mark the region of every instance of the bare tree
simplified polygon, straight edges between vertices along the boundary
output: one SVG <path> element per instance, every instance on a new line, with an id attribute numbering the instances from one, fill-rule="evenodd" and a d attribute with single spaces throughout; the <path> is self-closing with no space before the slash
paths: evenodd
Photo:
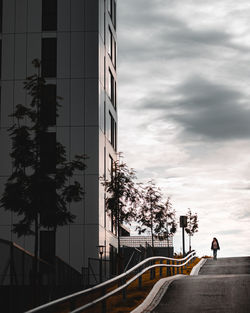
<path id="1" fill-rule="evenodd" d="M 159 235 L 158 236 L 159 240 L 162 240 L 166 239 L 167 240 L 168 248 L 168 254 L 170 254 L 170 245 L 169 241 L 172 236 L 176 233 L 177 227 L 176 217 L 176 213 L 172 206 L 172 202 L 171 204 L 170 199 L 168 196 L 166 203 L 165 201 L 165 204 L 161 205 L 161 209 L 156 213 L 156 220 L 155 233 Z"/>
<path id="2" fill-rule="evenodd" d="M 152 246 L 154 249 L 154 235 L 156 231 L 159 227 L 159 217 L 161 214 L 162 207 L 161 204 L 162 197 L 161 190 L 157 187 L 153 181 L 149 181 L 146 186 L 142 187 L 142 204 L 140 209 L 137 213 L 137 217 L 136 220 L 139 225 L 137 225 L 136 229 L 140 235 L 141 234 L 144 233 L 148 228 L 151 233 L 152 242 Z"/>
<path id="3" fill-rule="evenodd" d="M 190 208 L 188 209 L 187 218 L 187 227 L 185 229 L 186 232 L 189 236 L 189 251 L 191 251 L 191 238 L 197 231 L 198 233 L 198 218 L 197 213 L 194 214 L 192 213 Z"/>
<path id="4" fill-rule="evenodd" d="M 105 177 L 101 177 L 102 185 L 104 186 L 107 193 L 106 202 L 106 210 L 110 215 L 111 219 L 115 226 L 117 230 L 118 244 L 118 254 L 120 257 L 120 237 L 121 233 L 120 228 L 123 223 L 129 223 L 135 219 L 136 213 L 136 208 L 140 202 L 140 193 L 135 182 L 136 179 L 135 170 L 131 168 L 128 168 L 127 164 L 118 160 L 113 162 L 113 167 L 110 179 L 108 181 Z"/>

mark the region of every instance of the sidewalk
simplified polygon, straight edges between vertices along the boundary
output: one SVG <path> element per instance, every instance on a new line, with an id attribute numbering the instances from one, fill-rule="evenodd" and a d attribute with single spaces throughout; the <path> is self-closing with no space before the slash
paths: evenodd
<path id="1" fill-rule="evenodd" d="M 208 259 L 207 261 L 201 269 L 198 276 L 189 276 L 172 282 L 169 287 L 166 293 L 163 297 L 160 304 L 152 311 L 156 313 L 208 313 L 250 313 L 250 257 L 241 257 L 239 258 L 224 258 L 216 260 Z"/>

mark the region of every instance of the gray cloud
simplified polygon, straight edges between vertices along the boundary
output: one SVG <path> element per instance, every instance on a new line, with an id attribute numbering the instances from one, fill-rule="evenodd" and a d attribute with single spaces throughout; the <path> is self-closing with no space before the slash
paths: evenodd
<path id="1" fill-rule="evenodd" d="M 249 99 L 241 92 L 228 86 L 213 83 L 201 77 L 193 76 L 174 88 L 170 94 L 166 93 L 162 93 L 154 94 L 153 98 L 141 99 L 141 105 L 143 109 L 160 111 L 157 119 L 164 121 L 172 121 L 176 122 L 184 128 L 183 132 L 181 136 L 187 137 L 187 133 L 191 134 L 193 139 L 194 134 L 200 138 L 206 137 L 210 140 L 218 140 L 243 139 L 250 138 L 250 110 L 245 104 Z M 174 94 L 178 99 L 170 100 Z"/>
<path id="2" fill-rule="evenodd" d="M 222 49 L 236 52 L 249 53 L 250 48 L 240 44 L 234 43 L 235 35 L 219 27 L 203 26 L 198 29 L 190 26 L 188 22 L 184 20 L 176 14 L 174 15 L 166 12 L 167 2 L 157 1 L 139 0 L 134 2 L 135 8 L 131 13 L 131 7 L 126 5 L 126 2 L 122 3 L 122 8 L 123 12 L 122 17 L 126 17 L 126 27 L 119 35 L 119 52 L 121 61 L 138 62 L 138 57 L 141 62 L 153 62 L 158 59 L 200 58 L 209 58 L 213 55 L 220 57 Z"/>

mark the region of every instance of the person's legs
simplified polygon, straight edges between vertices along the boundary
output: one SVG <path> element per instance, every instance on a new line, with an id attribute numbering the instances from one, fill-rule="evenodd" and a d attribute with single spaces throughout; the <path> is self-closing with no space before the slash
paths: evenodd
<path id="1" fill-rule="evenodd" d="M 213 252 L 213 257 L 215 261 L 217 258 L 217 249 L 214 249 Z"/>

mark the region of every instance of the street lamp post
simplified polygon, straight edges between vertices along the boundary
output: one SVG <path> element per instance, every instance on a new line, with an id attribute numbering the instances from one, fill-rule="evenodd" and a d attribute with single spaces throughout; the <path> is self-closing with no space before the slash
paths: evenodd
<path id="1" fill-rule="evenodd" d="M 183 257 L 185 257 L 185 239 L 184 230 L 187 226 L 187 216 L 180 216 L 180 226 L 182 229 L 182 234 L 183 250 Z"/>
<path id="2" fill-rule="evenodd" d="M 99 278 L 101 284 L 102 282 L 102 258 L 105 246 L 103 245 L 99 245 L 97 246 L 100 257 L 99 262 Z"/>

